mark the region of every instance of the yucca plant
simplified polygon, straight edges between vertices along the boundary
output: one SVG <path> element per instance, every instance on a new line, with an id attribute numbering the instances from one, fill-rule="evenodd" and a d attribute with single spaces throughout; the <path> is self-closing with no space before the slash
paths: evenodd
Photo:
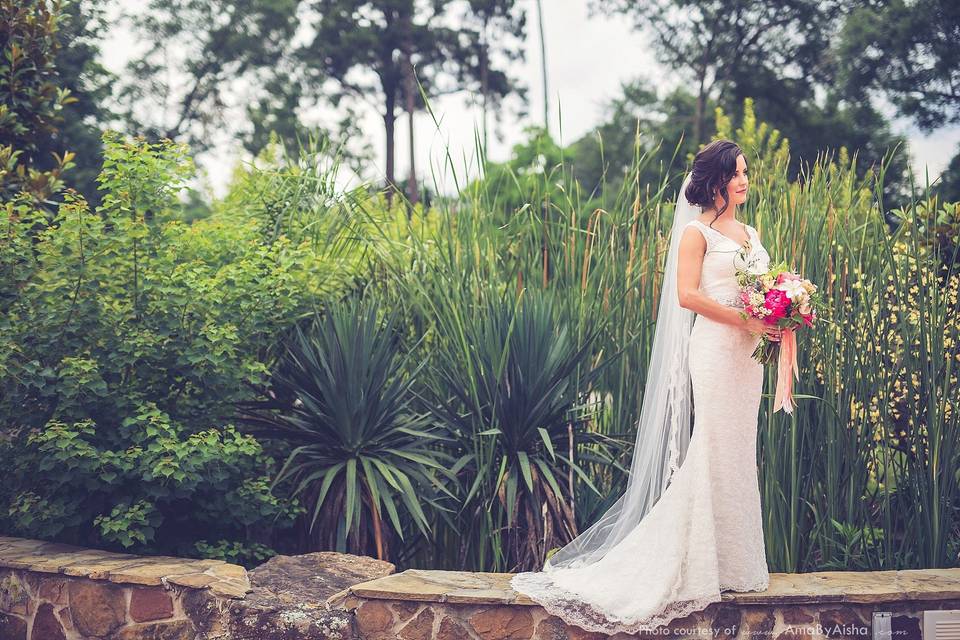
<path id="1" fill-rule="evenodd" d="M 374 555 L 384 560 L 391 557 L 392 540 L 404 539 L 404 523 L 412 522 L 424 537 L 429 535 L 428 510 L 439 508 L 438 495 L 447 491 L 442 480 L 452 459 L 430 445 L 442 439 L 429 414 L 413 411 L 411 385 L 424 363 L 410 365 L 408 352 L 401 350 L 396 311 L 381 321 L 379 306 L 354 298 L 329 306 L 323 315 L 313 317 L 305 330 L 296 325 L 272 380 L 272 399 L 243 403 L 243 421 L 259 436 L 281 441 L 289 453 L 274 481 L 274 488 L 284 482 L 305 505 L 308 527 L 318 548 Z"/>
<path id="2" fill-rule="evenodd" d="M 482 527 L 484 536 L 464 536 L 462 543 L 482 545 L 482 549 L 461 549 L 462 558 L 480 559 L 480 566 L 507 569 L 539 567 L 549 549 L 564 543 L 576 535 L 576 519 L 573 507 L 575 486 L 599 492 L 581 465 L 588 462 L 614 465 L 621 443 L 587 427 L 597 407 L 586 402 L 592 384 L 616 355 L 593 363 L 590 354 L 601 328 L 579 337 L 573 335 L 548 294 L 524 290 L 521 295 L 484 289 L 475 305 L 465 305 L 463 298 L 449 294 L 434 298 L 441 339 L 437 344 L 433 372 L 433 411 L 459 443 L 459 457 L 452 470 L 461 477 L 461 527 Z"/>

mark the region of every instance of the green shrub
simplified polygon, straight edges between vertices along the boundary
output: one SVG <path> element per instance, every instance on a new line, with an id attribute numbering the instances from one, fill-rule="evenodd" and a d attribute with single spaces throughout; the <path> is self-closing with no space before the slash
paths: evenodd
<path id="1" fill-rule="evenodd" d="M 14 534 L 93 545 L 192 555 L 247 539 L 251 532 L 289 525 L 298 508 L 274 497 L 269 490 L 274 461 L 254 438 L 232 427 L 235 404 L 266 383 L 268 356 L 278 335 L 318 302 L 304 285 L 323 256 L 306 243 L 296 245 L 284 234 L 264 240 L 256 220 L 206 219 L 193 226 L 178 220 L 178 192 L 193 169 L 184 147 L 165 141 L 154 144 L 104 135 L 106 161 L 99 181 L 104 191 L 103 206 L 94 213 L 81 198 L 70 193 L 49 225 L 26 198 L 6 202 L 0 250 L 0 452 L 7 463 L 8 479 L 0 490 L 0 529 Z"/>
<path id="2" fill-rule="evenodd" d="M 38 206 L 44 206 L 48 198 L 63 187 L 62 173 L 73 166 L 73 154 L 65 150 L 51 158 L 40 157 L 41 142 L 56 137 L 64 106 L 76 101 L 68 89 L 61 87 L 55 61 L 60 46 L 57 35 L 60 16 L 59 2 L 52 7 L 44 0 L 0 0 L 0 13 L 3 17 L 3 27 L 0 31 L 0 89 L 0 201 L 22 194 Z"/>

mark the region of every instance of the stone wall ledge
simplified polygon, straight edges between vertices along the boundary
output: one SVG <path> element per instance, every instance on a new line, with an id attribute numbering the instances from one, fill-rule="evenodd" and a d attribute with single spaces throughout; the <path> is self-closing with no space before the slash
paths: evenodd
<path id="1" fill-rule="evenodd" d="M 877 571 L 834 571 L 803 573 L 771 573 L 769 589 L 761 592 L 721 592 L 722 604 L 755 605 L 782 605 L 828 603 L 878 604 L 960 599 L 960 568 Z M 332 605 L 345 604 L 350 608 L 350 600 L 384 600 L 472 605 L 505 605 L 538 606 L 527 597 L 514 591 L 508 583 L 512 574 L 421 570 L 412 569 L 355 585 L 331 597 L 328 602 Z"/>
<path id="2" fill-rule="evenodd" d="M 199 589 L 209 589 L 212 595 L 229 599 L 242 599 L 251 589 L 246 569 L 220 560 L 201 560 L 164 556 L 143 556 L 110 552 L 36 540 L 0 536 L 0 568 L 55 574 L 126 584 L 147 586 L 174 585 Z"/>

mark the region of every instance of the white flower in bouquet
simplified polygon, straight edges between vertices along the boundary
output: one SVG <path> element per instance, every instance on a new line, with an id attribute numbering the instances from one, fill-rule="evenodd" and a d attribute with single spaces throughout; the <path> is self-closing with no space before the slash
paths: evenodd
<path id="1" fill-rule="evenodd" d="M 775 286 L 778 289 L 784 291 L 788 298 L 792 300 L 799 299 L 801 296 L 808 295 L 801 281 L 797 280 L 786 280 Z"/>

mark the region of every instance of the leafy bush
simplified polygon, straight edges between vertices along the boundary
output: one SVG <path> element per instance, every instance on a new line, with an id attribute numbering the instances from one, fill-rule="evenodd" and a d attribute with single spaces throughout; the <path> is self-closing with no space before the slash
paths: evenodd
<path id="1" fill-rule="evenodd" d="M 0 85 L 0 199 L 5 200 L 21 193 L 40 206 L 63 186 L 62 173 L 73 166 L 73 154 L 67 151 L 53 155 L 53 159 L 39 157 L 39 142 L 55 136 L 64 106 L 76 100 L 67 89 L 60 86 L 55 61 L 59 45 L 57 36 L 60 7 L 51 8 L 45 0 L 0 0 L 0 13 L 5 24 L 0 31 L 0 78 L 5 79 Z"/>
<path id="2" fill-rule="evenodd" d="M 8 463 L 9 480 L 0 489 L 0 529 L 21 535 L 93 545 L 192 555 L 228 545 L 289 524 L 299 508 L 275 498 L 269 491 L 274 462 L 255 439 L 231 426 L 236 404 L 266 382 L 269 356 L 278 335 L 318 303 L 307 285 L 325 254 L 306 242 L 295 244 L 283 233 L 264 239 L 257 219 L 206 219 L 190 226 L 179 220 L 178 192 L 193 169 L 184 147 L 165 141 L 154 144 L 104 134 L 106 160 L 99 181 L 104 192 L 103 205 L 94 213 L 76 194 L 69 194 L 50 225 L 26 197 L 6 202 L 0 252 L 0 454 Z M 338 282 L 349 283 L 353 272 L 345 270 Z"/>

